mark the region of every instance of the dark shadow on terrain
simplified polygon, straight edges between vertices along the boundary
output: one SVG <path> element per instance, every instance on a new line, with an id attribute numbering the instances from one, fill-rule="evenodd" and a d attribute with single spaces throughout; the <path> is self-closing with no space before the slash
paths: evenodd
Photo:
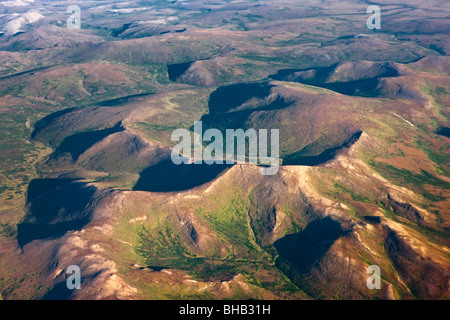
<path id="1" fill-rule="evenodd" d="M 326 83 L 326 77 L 334 70 L 337 65 L 331 65 L 333 66 L 308 69 L 288 69 L 280 70 L 277 74 L 269 76 L 272 79 L 282 81 L 290 81 L 324 88 L 343 94 L 351 96 L 374 97 L 379 97 L 378 87 L 379 81 L 380 78 L 395 77 L 399 75 L 397 71 L 393 68 L 389 68 L 384 72 L 374 77 L 365 79 L 345 82 L 340 82 Z M 295 76 L 295 72 L 305 72 L 308 71 L 313 71 L 315 72 L 314 76 L 308 79 L 304 79 Z"/>
<path id="2" fill-rule="evenodd" d="M 35 179 L 30 182 L 27 193 L 27 204 L 29 213 L 25 220 L 18 225 L 18 242 L 21 247 L 30 242 L 36 239 L 50 238 L 60 237 L 70 230 L 80 229 L 90 221 L 91 215 L 89 208 L 92 202 L 97 189 L 84 183 L 69 179 Z"/>
<path id="3" fill-rule="evenodd" d="M 328 293 L 324 291 L 324 287 L 317 288 L 317 283 L 333 277 L 328 274 L 322 274 L 325 272 L 336 273 L 334 262 L 332 257 L 326 256 L 331 246 L 341 237 L 352 231 L 344 229 L 342 225 L 337 221 L 328 216 L 319 220 L 314 221 L 308 224 L 304 230 L 296 234 L 287 235 L 274 243 L 275 248 L 279 255 L 275 262 L 276 267 L 282 271 L 295 285 L 312 297 L 322 298 L 326 297 Z M 333 284 L 328 285 L 333 286 Z"/>
<path id="4" fill-rule="evenodd" d="M 139 270 L 150 269 L 153 271 L 159 272 L 165 269 L 164 267 L 156 266 L 147 266 L 145 267 L 140 267 Z"/>
<path id="5" fill-rule="evenodd" d="M 290 270 L 291 274 L 287 276 L 295 278 L 297 273 L 301 274 L 307 270 L 309 266 L 320 260 L 326 253 L 332 245 L 338 238 L 346 233 L 342 228 L 340 223 L 329 217 L 310 222 L 305 229 L 299 233 L 288 235 L 276 241 L 274 245 L 279 255 L 276 263 L 282 262 L 291 264 Z"/>
<path id="6" fill-rule="evenodd" d="M 188 190 L 206 183 L 216 178 L 224 171 L 233 166 L 231 165 L 208 165 L 203 163 L 201 164 L 186 164 L 176 165 L 169 159 L 161 162 L 153 166 L 147 168 L 140 173 L 140 177 L 133 189 L 138 191 L 161 192 L 172 192 Z"/>
<path id="7" fill-rule="evenodd" d="M 24 75 L 27 74 L 32 75 L 35 73 L 33 72 L 44 70 L 49 68 L 51 67 L 48 66 L 44 67 L 36 68 L 21 72 L 8 75 L 0 77 L 0 80 L 11 78 L 18 76 Z M 2 36 L 0 33 L 0 37 Z"/>
<path id="8" fill-rule="evenodd" d="M 121 121 L 114 126 L 114 127 L 96 131 L 92 131 L 79 133 L 73 135 L 65 138 L 56 150 L 54 156 L 66 152 L 70 153 L 72 157 L 73 161 L 77 161 L 79 156 L 83 153 L 93 145 L 99 141 L 112 134 L 123 131 L 124 129 L 122 126 Z"/>
<path id="9" fill-rule="evenodd" d="M 243 83 L 220 87 L 210 95 L 208 107 L 210 115 L 225 113 L 238 107 L 252 98 L 258 98 L 262 99 L 267 97 L 270 95 L 273 85 L 266 83 Z"/>
<path id="10" fill-rule="evenodd" d="M 95 105 L 105 107 L 110 106 L 118 106 L 122 105 L 132 99 L 135 98 L 143 97 L 152 95 L 154 93 L 143 93 L 139 94 L 136 94 L 118 98 L 113 99 L 100 102 Z"/>
<path id="11" fill-rule="evenodd" d="M 113 37 L 117 37 L 122 33 L 128 29 L 132 24 L 133 23 L 127 23 L 123 24 L 121 28 L 115 29 L 111 32 L 111 34 Z"/>
<path id="12" fill-rule="evenodd" d="M 326 77 L 338 66 L 338 63 L 325 67 L 321 67 L 306 69 L 282 69 L 277 72 L 277 74 L 269 75 L 270 79 L 281 81 L 286 81 L 301 82 L 299 81 L 295 81 L 295 73 L 298 72 L 314 71 L 315 73 L 314 77 L 314 81 L 308 80 L 311 82 L 319 83 L 323 82 Z"/>
<path id="13" fill-rule="evenodd" d="M 373 78 L 361 80 L 346 82 L 341 82 L 326 84 L 318 84 L 318 86 L 343 94 L 351 96 L 374 97 L 380 96 L 377 89 L 378 85 L 378 81 L 380 77 L 375 77 L 377 78 Z"/>
<path id="14" fill-rule="evenodd" d="M 360 137 L 363 131 L 359 131 L 355 133 L 341 145 L 331 148 L 325 150 L 319 154 L 314 156 L 301 156 L 305 148 L 284 158 L 283 159 L 283 165 L 304 165 L 313 166 L 322 164 L 335 158 L 337 152 L 344 148 L 347 148 L 354 144 Z"/>
<path id="15" fill-rule="evenodd" d="M 169 65 L 167 66 L 168 70 L 169 79 L 174 82 L 176 82 L 178 77 L 182 76 L 189 68 L 194 62 L 188 62 L 184 63 L 176 64 Z"/>
<path id="16" fill-rule="evenodd" d="M 378 216 L 364 216 L 364 219 L 370 223 L 374 223 L 376 224 L 381 223 L 381 218 Z"/>
<path id="17" fill-rule="evenodd" d="M 204 131 L 210 128 L 216 128 L 220 130 L 246 128 L 245 123 L 248 119 L 251 114 L 255 112 L 277 110 L 287 108 L 294 103 L 290 101 L 286 101 L 284 98 L 278 97 L 268 105 L 257 108 L 247 109 L 225 113 L 209 114 L 202 116 L 201 120 L 203 123 L 203 129 Z"/>
<path id="18" fill-rule="evenodd" d="M 34 129 L 31 135 L 31 138 L 34 139 L 35 137 L 40 131 L 54 120 L 59 117 L 75 110 L 77 108 L 69 108 L 67 109 L 55 112 L 47 116 L 36 122 Z"/>
<path id="19" fill-rule="evenodd" d="M 444 136 L 448 138 L 450 138 L 450 128 L 448 127 L 441 127 L 435 132 L 438 134 Z"/>
<path id="20" fill-rule="evenodd" d="M 64 281 L 57 284 L 48 292 L 40 299 L 43 300 L 70 300 L 74 290 L 69 290 L 65 281 Z"/>

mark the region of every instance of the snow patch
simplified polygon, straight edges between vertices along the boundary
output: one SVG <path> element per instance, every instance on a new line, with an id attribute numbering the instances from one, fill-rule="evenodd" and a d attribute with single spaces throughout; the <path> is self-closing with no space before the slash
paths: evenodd
<path id="1" fill-rule="evenodd" d="M 11 36 L 24 31 L 23 27 L 27 25 L 27 24 L 31 24 L 36 22 L 44 18 L 44 16 L 34 11 L 30 11 L 22 14 L 17 14 L 17 13 L 6 15 L 0 18 L 0 32 Z"/>
<path id="2" fill-rule="evenodd" d="M 30 3 L 34 3 L 34 0 L 15 0 L 11 1 L 5 1 L 0 3 L 1 5 L 6 6 L 28 6 L 32 4 Z"/>

